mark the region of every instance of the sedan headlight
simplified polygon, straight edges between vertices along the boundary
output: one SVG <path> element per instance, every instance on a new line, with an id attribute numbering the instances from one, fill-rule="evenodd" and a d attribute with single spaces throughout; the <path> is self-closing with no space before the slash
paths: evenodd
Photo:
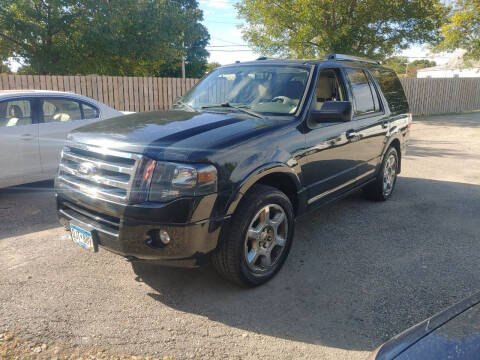
<path id="1" fill-rule="evenodd" d="M 217 171 L 215 167 L 211 165 L 196 165 L 167 162 L 157 162 L 152 176 L 149 197 L 150 201 L 166 202 L 181 197 L 188 197 L 211 194 L 217 191 Z"/>

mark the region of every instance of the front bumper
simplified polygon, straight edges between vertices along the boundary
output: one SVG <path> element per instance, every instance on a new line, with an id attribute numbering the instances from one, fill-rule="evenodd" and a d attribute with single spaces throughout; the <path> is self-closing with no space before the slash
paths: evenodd
<path id="1" fill-rule="evenodd" d="M 94 238 L 100 247 L 132 260 L 154 261 L 166 265 L 189 267 L 199 266 L 207 261 L 212 252 L 216 249 L 222 228 L 229 222 L 229 217 L 204 217 L 204 214 L 212 214 L 212 208 L 216 198 L 216 194 L 200 198 L 176 200 L 166 204 L 148 202 L 132 205 L 124 205 L 88 197 L 80 193 L 72 194 L 64 194 L 58 191 L 56 195 L 58 217 L 61 223 L 67 228 L 71 221 L 91 231 Z M 159 230 L 167 231 L 171 240 L 166 246 L 155 236 Z"/>

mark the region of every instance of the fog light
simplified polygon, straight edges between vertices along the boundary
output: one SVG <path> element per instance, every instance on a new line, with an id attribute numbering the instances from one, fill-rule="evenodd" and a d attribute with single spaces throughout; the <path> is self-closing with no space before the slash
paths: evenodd
<path id="1" fill-rule="evenodd" d="M 153 248 L 158 249 L 159 249 L 163 248 L 169 244 L 171 240 L 170 236 L 167 231 L 163 230 L 151 229 L 147 234 L 146 245 Z"/>
<path id="2" fill-rule="evenodd" d="M 167 244 L 171 241 L 169 234 L 164 230 L 160 230 L 159 233 L 159 237 L 162 243 L 166 245 Z"/>

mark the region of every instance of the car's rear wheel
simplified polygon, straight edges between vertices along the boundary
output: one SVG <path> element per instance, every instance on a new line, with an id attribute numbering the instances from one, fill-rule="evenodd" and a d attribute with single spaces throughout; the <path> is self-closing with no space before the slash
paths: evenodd
<path id="1" fill-rule="evenodd" d="M 399 160 L 397 151 L 394 147 L 390 147 L 385 155 L 375 181 L 371 183 L 364 188 L 364 192 L 369 199 L 377 201 L 383 201 L 387 200 L 392 196 L 396 182 L 398 171 Z"/>
<path id="2" fill-rule="evenodd" d="M 213 263 L 215 267 L 224 277 L 241 285 L 251 287 L 263 284 L 269 280 L 279 271 L 288 255 L 293 238 L 294 217 L 291 202 L 285 194 L 277 189 L 266 185 L 255 185 L 245 196 L 232 218 L 229 230 L 221 240 L 218 251 L 213 255 Z"/>

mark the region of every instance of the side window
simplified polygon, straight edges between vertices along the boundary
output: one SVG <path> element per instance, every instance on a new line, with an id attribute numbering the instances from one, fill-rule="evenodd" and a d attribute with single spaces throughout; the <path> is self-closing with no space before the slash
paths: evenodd
<path id="1" fill-rule="evenodd" d="M 402 85 L 396 74 L 393 70 L 385 68 L 377 68 L 372 71 L 379 85 L 392 113 L 404 113 L 408 112 L 408 105 Z"/>
<path id="2" fill-rule="evenodd" d="M 336 69 L 325 69 L 321 71 L 318 77 L 317 83 L 315 91 L 316 102 L 314 102 L 316 111 L 322 108 L 324 102 L 329 101 L 343 101 L 344 97 L 342 87 L 340 84 L 338 73 Z"/>
<path id="3" fill-rule="evenodd" d="M 83 114 L 83 119 L 91 119 L 98 118 L 99 116 L 99 110 L 91 105 L 84 103 L 82 103 L 81 106 L 82 106 Z"/>
<path id="4" fill-rule="evenodd" d="M 42 101 L 43 122 L 47 123 L 52 122 L 64 122 L 74 120 L 78 120 L 82 119 L 81 111 L 79 102 L 72 100 L 58 98 L 60 99 L 46 99 Z"/>
<path id="5" fill-rule="evenodd" d="M 382 109 L 380 105 L 380 101 L 378 92 L 375 85 L 372 80 L 373 76 L 370 74 L 366 74 L 368 75 L 369 83 L 371 90 L 374 102 L 374 107 L 375 111 L 381 111 Z"/>
<path id="6" fill-rule="evenodd" d="M 353 96 L 355 104 L 355 115 L 362 115 L 367 113 L 374 112 L 379 110 L 379 105 L 377 93 L 368 80 L 367 76 L 363 70 L 359 69 L 346 68 L 346 73 L 349 81 Z M 374 97 L 376 97 L 376 101 L 375 103 Z"/>
<path id="7" fill-rule="evenodd" d="M 29 100 L 13 100 L 9 101 L 5 101 L 0 103 L 0 127 L 8 127 L 15 126 L 28 125 L 32 124 L 31 104 Z"/>

